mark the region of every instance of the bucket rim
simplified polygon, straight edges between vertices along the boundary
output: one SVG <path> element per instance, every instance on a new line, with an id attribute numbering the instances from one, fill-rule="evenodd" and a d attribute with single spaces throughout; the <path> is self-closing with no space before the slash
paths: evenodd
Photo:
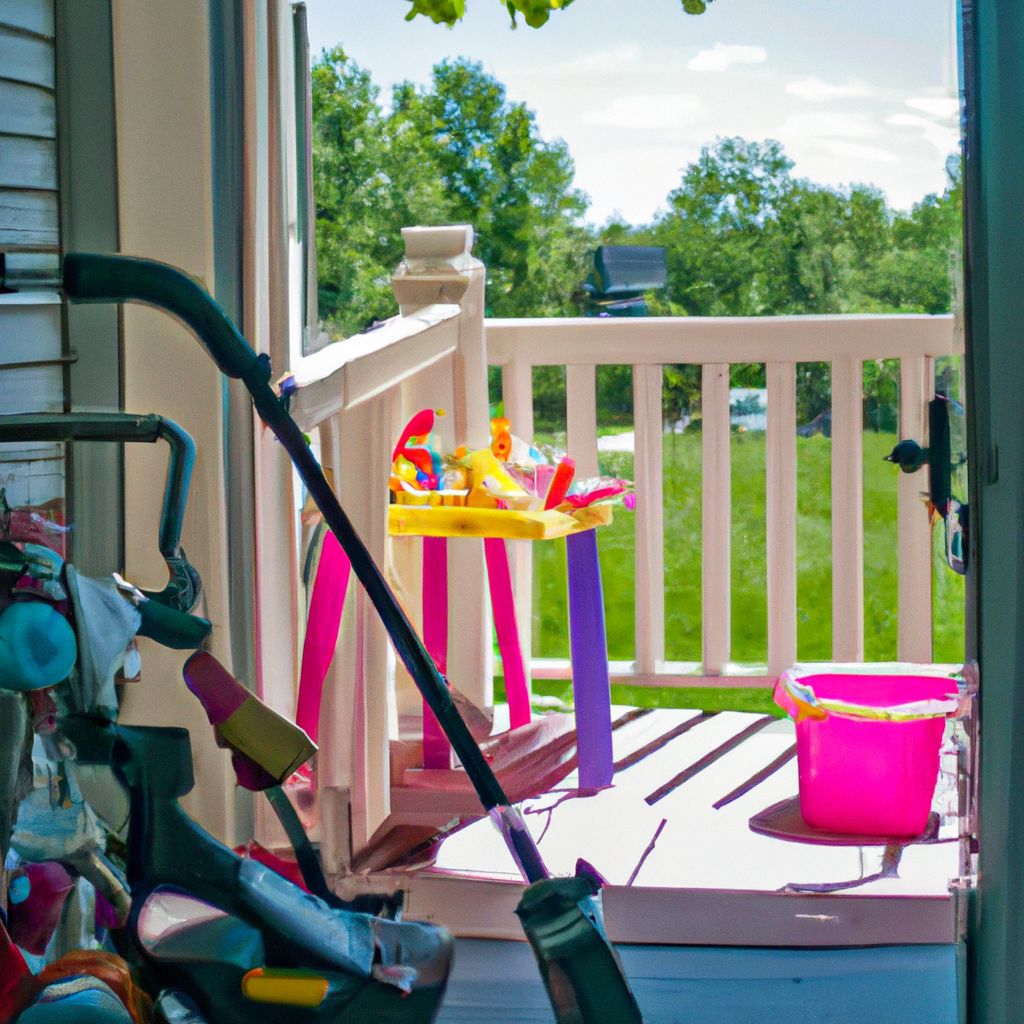
<path id="1" fill-rule="evenodd" d="M 947 697 L 912 701 L 890 706 L 871 706 L 840 699 L 819 697 L 809 683 L 803 681 L 795 670 L 787 669 L 780 674 L 775 687 L 774 698 L 777 704 L 798 720 L 805 718 L 823 719 L 832 715 L 876 721 L 907 722 L 938 718 L 955 717 L 960 703 L 959 691 Z M 934 676 L 937 681 L 948 678 L 951 688 L 959 689 L 960 679 Z M 826 673 L 815 673 L 802 677 L 807 679 Z M 780 700 L 780 688 L 787 699 Z"/>

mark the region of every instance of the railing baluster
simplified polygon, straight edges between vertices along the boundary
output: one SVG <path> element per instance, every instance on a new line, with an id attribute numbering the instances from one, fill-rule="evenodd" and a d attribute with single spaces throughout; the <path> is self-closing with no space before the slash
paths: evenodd
<path id="1" fill-rule="evenodd" d="M 448 655 L 449 678 L 462 693 L 481 708 L 493 706 L 492 615 L 487 595 L 487 584 L 482 540 L 466 539 L 448 545 L 448 578 L 458 583 L 461 599 L 450 602 Z M 484 445 L 489 438 L 489 409 L 486 337 L 483 318 L 485 269 L 478 260 L 462 263 L 462 273 L 469 276 L 470 282 L 460 304 L 458 352 L 452 365 L 454 392 L 451 441 L 455 444 Z"/>
<path id="2" fill-rule="evenodd" d="M 731 487 L 729 382 L 729 365 L 722 363 L 704 364 L 702 371 L 702 624 L 704 673 L 710 676 L 722 674 L 730 659 L 731 605 L 730 571 Z"/>
<path id="3" fill-rule="evenodd" d="M 317 789 L 320 803 L 322 840 L 321 853 L 325 872 L 346 873 L 350 861 L 349 800 L 356 763 L 355 731 L 351 721 L 354 711 L 355 689 L 354 659 L 333 657 L 325 676 L 319 718 Z M 332 475 L 336 494 L 341 476 L 341 433 L 340 414 L 335 414 L 319 424 L 322 466 Z M 358 584 L 350 577 L 336 645 L 336 652 L 354 642 L 354 595 Z"/>
<path id="4" fill-rule="evenodd" d="M 931 532 L 928 512 L 919 493 L 928 486 L 925 474 L 910 475 L 900 472 L 898 476 L 898 657 L 900 661 L 927 663 L 932 657 Z M 934 394 L 934 361 L 929 357 L 916 356 L 902 358 L 900 373 L 900 437 L 914 439 L 927 446 L 927 404 Z"/>
<path id="5" fill-rule="evenodd" d="M 633 367 L 634 439 L 634 471 L 637 488 L 635 565 L 635 630 L 636 672 L 641 675 L 656 673 L 665 651 L 664 613 L 664 564 L 662 446 L 662 365 L 642 365 Z"/>
<path id="6" fill-rule="evenodd" d="M 513 592 L 525 669 L 527 686 L 531 681 L 532 633 L 532 574 L 533 568 L 532 543 L 528 541 L 508 541 L 508 550 L 513 582 Z M 504 369 L 502 381 L 505 415 L 510 420 L 512 432 L 524 440 L 531 441 L 534 433 L 532 365 L 514 358 Z"/>
<path id="7" fill-rule="evenodd" d="M 567 451 L 576 462 L 576 479 L 584 479 L 598 475 L 596 389 L 596 368 L 592 365 L 568 365 L 566 371 Z"/>
<path id="8" fill-rule="evenodd" d="M 363 847 L 390 812 L 390 774 L 389 721 L 395 705 L 391 679 L 394 660 L 386 631 L 362 587 L 354 587 L 354 600 L 347 603 L 338 644 L 346 656 L 333 660 L 344 663 L 329 674 L 341 683 L 338 696 L 330 694 L 334 687 L 326 687 L 321 722 L 328 713 L 336 741 L 347 732 L 352 736 L 351 821 L 353 849 Z M 335 488 L 341 502 L 375 562 L 384 566 L 387 540 L 387 509 L 379 503 L 366 501 L 366 494 L 386 494 L 394 434 L 399 425 L 397 389 L 392 389 L 373 400 L 340 413 L 337 439 L 328 438 L 340 454 L 340 474 L 335 463 Z"/>
<path id="9" fill-rule="evenodd" d="M 832 538 L 833 660 L 837 662 L 862 662 L 864 651 L 863 550 L 863 417 L 862 405 L 863 373 L 861 358 L 853 356 L 843 356 L 832 361 Z"/>
<path id="10" fill-rule="evenodd" d="M 766 451 L 766 541 L 768 600 L 768 671 L 773 676 L 797 660 L 796 516 L 797 512 L 796 447 L 796 404 L 795 363 L 767 363 L 766 370 L 768 397 Z"/>
<path id="11" fill-rule="evenodd" d="M 588 319 L 487 321 L 489 357 L 505 367 L 507 397 L 512 374 L 518 375 L 525 395 L 528 366 L 566 365 L 568 446 L 581 477 L 593 471 L 595 366 L 620 364 L 627 344 L 633 366 L 654 367 L 668 362 L 702 364 L 704 381 L 702 537 L 703 675 L 692 677 L 706 683 L 735 669 L 730 663 L 730 535 L 731 521 L 728 364 L 706 362 L 722 358 L 766 363 L 770 396 L 766 444 L 769 617 L 769 668 L 773 673 L 797 657 L 795 538 L 796 492 L 794 366 L 806 360 L 826 360 L 833 366 L 832 504 L 833 508 L 833 659 L 863 661 L 864 637 L 862 366 L 865 359 L 902 358 L 915 382 L 921 377 L 920 399 L 903 391 L 903 437 L 924 434 L 905 419 L 915 405 L 923 416 L 933 358 L 962 350 L 950 317 L 860 317 L 711 318 L 649 319 L 630 323 Z M 900 659 L 928 660 L 930 582 L 923 553 L 924 526 L 914 511 L 923 482 L 905 475 L 900 478 L 900 545 L 917 550 L 913 564 L 900 565 Z M 644 632 L 651 621 L 642 609 L 651 589 L 641 581 L 650 562 L 641 503 L 638 507 L 638 664 L 614 663 L 617 678 L 649 681 L 653 646 L 644 651 Z M 643 481 L 645 444 L 637 412 L 636 479 Z M 662 664 L 657 669 L 678 685 L 693 668 Z M 554 678 L 568 678 L 569 665 L 545 660 L 542 670 Z M 768 679 L 740 674 L 733 680 Z M 512 425 L 520 432 L 522 417 Z"/>

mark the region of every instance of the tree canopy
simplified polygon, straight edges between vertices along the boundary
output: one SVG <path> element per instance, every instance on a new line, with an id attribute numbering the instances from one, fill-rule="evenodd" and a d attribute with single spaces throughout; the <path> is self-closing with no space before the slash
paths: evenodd
<path id="1" fill-rule="evenodd" d="M 471 223 L 477 232 L 477 254 L 488 268 L 488 314 L 497 316 L 562 315 L 573 311 L 571 295 L 583 276 L 593 238 L 582 222 L 588 198 L 572 186 L 575 168 L 564 142 L 542 140 L 532 111 L 508 100 L 503 86 L 475 63 L 461 59 L 437 64 L 427 88 L 404 82 L 394 88 L 388 113 L 379 104 L 379 91 L 364 71 L 337 48 L 324 53 L 313 67 L 314 176 L 321 317 L 350 334 L 370 321 L 392 315 L 394 304 L 387 282 L 402 254 L 400 228 L 414 224 Z"/>
<path id="2" fill-rule="evenodd" d="M 882 193 L 872 185 L 826 186 L 795 176 L 793 163 L 779 141 L 718 138 L 703 147 L 650 223 L 635 225 L 616 218 L 597 229 L 584 223 L 589 198 L 573 186 L 574 164 L 564 141 L 543 139 L 530 109 L 509 100 L 503 85 L 476 63 L 462 58 L 438 63 L 427 86 L 404 82 L 395 86 L 385 109 L 371 77 L 339 48 L 324 52 L 312 68 L 314 173 L 320 317 L 348 335 L 395 312 L 388 279 L 402 256 L 401 227 L 416 224 L 469 223 L 477 232 L 476 253 L 486 264 L 488 316 L 576 316 L 576 295 L 597 244 L 643 244 L 664 246 L 669 277 L 665 289 L 649 297 L 650 312 L 661 315 L 746 316 L 848 313 L 939 313 L 951 310 L 961 223 L 961 189 L 957 164 L 950 162 L 948 186 L 941 195 L 928 195 L 907 212 L 892 211 Z M 668 368 L 665 415 L 674 417 L 689 409 L 698 391 L 695 377 L 681 368 Z M 799 385 L 800 415 L 806 420 L 827 407 L 827 392 L 812 374 L 803 374 Z M 629 375 L 608 375 L 606 407 L 629 406 Z M 539 418 L 546 403 L 558 406 L 559 375 L 553 371 L 537 381 Z M 759 387 L 763 368 L 736 366 L 733 384 Z M 872 385 L 879 393 L 893 388 L 892 371 L 880 366 Z"/>

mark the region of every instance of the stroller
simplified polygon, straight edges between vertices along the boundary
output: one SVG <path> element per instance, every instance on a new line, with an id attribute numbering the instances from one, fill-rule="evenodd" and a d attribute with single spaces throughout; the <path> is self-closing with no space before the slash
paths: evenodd
<path id="1" fill-rule="evenodd" d="M 18 635 L 40 651 L 47 637 L 63 640 L 64 661 L 24 666 L 12 683 L 27 690 L 58 682 L 70 673 L 69 657 L 80 662 L 62 702 L 58 736 L 77 766 L 106 766 L 129 792 L 130 812 L 124 873 L 98 849 L 64 861 L 72 870 L 85 875 L 122 912 L 120 926 L 110 932 L 119 953 L 140 969 L 146 988 L 157 994 L 157 1018 L 195 1022 L 348 1021 L 429 1022 L 436 1017 L 451 965 L 452 939 L 443 928 L 393 919 L 398 909 L 393 898 L 363 896 L 349 904 L 331 894 L 300 823 L 278 784 L 316 751 L 302 730 L 265 707 L 205 652 L 197 651 L 186 665 L 184 678 L 219 725 L 218 739 L 231 749 L 240 784 L 266 792 L 295 845 L 302 887 L 219 843 L 187 817 L 177 800 L 193 787 L 191 748 L 187 730 L 115 725 L 113 701 L 102 685 L 91 687 L 84 665 L 90 650 L 88 605 L 78 599 L 65 619 L 49 599 L 17 598 Z M 191 613 L 201 593 L 201 578 L 180 548 L 180 535 L 194 456 L 192 441 L 175 423 L 155 415 L 6 416 L 0 423 L 0 441 L 37 440 L 167 441 L 171 451 L 158 545 L 170 572 L 167 586 L 158 592 L 140 592 L 114 577 L 138 632 L 176 649 L 199 648 L 211 631 L 211 622 Z M 24 1020 L 79 1019 L 85 1008 L 73 999 L 65 1005 L 43 1002 L 24 1011 Z M 7 576 L 38 578 L 45 573 L 32 565 L 33 545 L 26 554 L 7 550 Z M 47 562 L 54 580 L 79 598 L 84 580 L 56 556 Z M 228 727 L 219 711 L 243 694 L 245 722 Z M 271 735 L 274 756 L 261 756 Z M 32 612 L 38 624 L 21 622 Z"/>
<path id="2" fill-rule="evenodd" d="M 192 788 L 191 755 L 186 731 L 117 725 L 108 717 L 80 713 L 65 715 L 60 724 L 82 762 L 111 766 L 130 793 L 131 815 L 125 874 L 132 908 L 118 943 L 125 956 L 141 968 L 165 1020 L 233 1022 L 352 1021 L 415 1022 L 435 1019 L 451 965 L 452 939 L 442 928 L 392 919 L 394 904 L 370 896 L 370 904 L 346 904 L 334 897 L 279 785 L 314 749 L 300 730 L 263 707 L 255 717 L 270 722 L 294 757 L 267 759 L 250 731 L 227 728 L 234 713 L 256 700 L 202 651 L 187 663 L 185 677 L 232 756 L 241 785 L 266 790 L 294 845 L 307 891 L 222 846 L 187 817 L 177 800 Z M 615 953 L 604 934 L 595 900 L 601 881 L 585 870 L 570 878 L 551 878 L 519 812 L 511 805 L 457 710 L 445 682 L 352 527 L 282 399 L 271 386 L 269 359 L 255 354 L 209 295 L 183 272 L 151 260 L 77 254 L 65 257 L 65 290 L 71 301 L 143 301 L 176 315 L 192 329 L 222 371 L 245 382 L 258 413 L 282 443 L 382 619 L 398 653 L 450 741 L 482 803 L 498 827 L 529 886 L 517 911 L 535 954 L 559 1024 L 629 1024 L 642 1018 Z M 210 624 L 190 613 L 184 579 L 191 578 L 179 548 L 169 584 L 159 595 L 137 595 L 138 607 L 156 621 L 157 640 L 182 649 L 200 646 Z"/>

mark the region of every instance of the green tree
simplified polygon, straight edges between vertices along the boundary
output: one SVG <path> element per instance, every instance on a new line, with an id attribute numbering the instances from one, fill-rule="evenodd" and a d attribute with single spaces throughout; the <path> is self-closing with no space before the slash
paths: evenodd
<path id="1" fill-rule="evenodd" d="M 661 305 L 695 315 L 783 315 L 877 312 L 944 312 L 950 310 L 961 213 L 956 175 L 942 197 L 928 196 L 908 214 L 892 214 L 878 188 L 861 184 L 839 190 L 792 177 L 792 164 L 779 143 L 728 138 L 705 146 L 697 159 L 684 170 L 680 186 L 669 195 L 669 209 L 650 226 L 632 230 L 620 223 L 609 224 L 602 236 L 614 235 L 614 241 L 665 245 L 670 277 Z M 865 371 L 868 422 L 883 427 L 893 416 L 896 375 L 895 366 L 870 364 Z M 828 409 L 830 385 L 826 366 L 805 367 L 798 376 L 798 414 L 804 423 Z M 694 409 L 698 396 L 692 376 L 675 371 L 666 377 L 666 416 Z M 762 366 L 733 365 L 730 378 L 734 386 L 763 386 Z"/>
<path id="2" fill-rule="evenodd" d="M 476 253 L 488 268 L 488 313 L 495 316 L 566 315 L 574 312 L 571 295 L 583 276 L 592 243 L 591 233 L 581 224 L 589 199 L 573 187 L 574 167 L 565 142 L 542 140 L 533 113 L 523 104 L 508 101 L 504 87 L 478 64 L 461 58 L 436 65 L 430 87 L 423 89 L 405 82 L 394 89 L 392 122 L 396 131 L 431 140 L 432 165 L 455 221 L 474 224 L 477 234 Z"/>
<path id="3" fill-rule="evenodd" d="M 961 184 L 957 173 L 941 196 L 931 194 L 916 204 L 908 214 L 898 214 L 894 219 L 891 232 L 892 246 L 879 262 L 872 292 L 882 308 L 905 312 L 942 313 L 951 310 L 952 297 L 950 284 L 958 270 L 961 250 L 962 200 Z"/>
<path id="4" fill-rule="evenodd" d="M 405 20 L 412 20 L 418 16 L 428 17 L 436 24 L 443 24 L 451 27 L 466 15 L 467 0 L 407 0 L 412 5 Z M 536 29 L 546 24 L 552 11 L 568 8 L 574 0 L 504 0 L 513 28 L 517 26 L 517 15 L 521 14 L 528 25 Z M 710 0 L 681 0 L 681 7 L 687 14 L 696 15 L 704 13 Z"/>
<path id="5" fill-rule="evenodd" d="M 435 175 L 421 171 L 431 158 L 423 139 L 396 131 L 394 125 L 383 115 L 378 100 L 379 92 L 368 72 L 349 59 L 341 47 L 324 52 L 312 68 L 314 186 L 320 317 L 348 335 L 359 331 L 370 321 L 393 315 L 395 303 L 387 283 L 401 255 L 400 229 L 413 223 L 451 223 L 448 200 Z"/>
<path id="6" fill-rule="evenodd" d="M 682 305 L 692 315 L 764 315 L 773 305 L 775 262 L 771 257 L 778 246 L 778 219 L 793 189 L 792 164 L 777 141 L 751 142 L 738 138 L 726 138 L 704 147 L 697 159 L 685 169 L 680 186 L 668 195 L 669 209 L 654 225 L 652 235 L 666 250 L 668 269 L 668 298 Z"/>
<path id="7" fill-rule="evenodd" d="M 389 114 L 381 110 L 378 90 L 367 73 L 337 48 L 324 53 L 313 68 L 314 156 L 321 315 L 348 335 L 394 311 L 388 278 L 401 257 L 400 229 L 408 224 L 471 223 L 477 231 L 476 253 L 488 268 L 487 313 L 494 316 L 558 316 L 578 313 L 573 294 L 588 272 L 595 243 L 663 245 L 667 251 L 668 285 L 648 300 L 652 315 L 784 315 L 869 312 L 943 312 L 949 310 L 960 225 L 960 185 L 954 173 L 943 196 L 928 196 L 908 213 L 891 213 L 880 190 L 862 184 L 839 190 L 793 177 L 793 164 L 779 142 L 725 138 L 706 145 L 669 195 L 667 210 L 648 225 L 630 225 L 618 216 L 596 233 L 582 224 L 588 198 L 573 186 L 574 167 L 565 142 L 543 140 L 530 109 L 508 100 L 504 87 L 478 64 L 461 58 L 437 64 L 427 87 L 405 82 L 394 87 Z M 670 367 L 666 375 L 665 416 L 669 420 L 699 413 L 699 376 L 686 367 Z M 806 368 L 798 377 L 799 416 L 804 422 L 828 409 L 829 381 L 824 368 Z M 564 374 L 556 368 L 540 371 L 535 382 L 538 421 L 557 423 L 564 408 Z M 600 378 L 601 407 L 623 418 L 631 406 L 630 374 L 609 368 Z M 866 369 L 870 422 L 884 418 L 895 380 L 893 367 L 877 366 Z M 730 374 L 734 386 L 763 387 L 763 366 L 736 364 Z"/>
<path id="8" fill-rule="evenodd" d="M 542 140 L 532 111 L 508 101 L 503 86 L 476 64 L 461 59 L 436 65 L 429 87 L 401 83 L 394 89 L 390 114 L 381 111 L 378 87 L 339 47 L 323 53 L 313 67 L 314 166 L 320 314 L 332 327 L 348 335 L 395 311 L 388 281 L 402 254 L 400 228 L 413 224 L 471 223 L 477 231 L 476 252 L 488 267 L 488 312 L 503 316 L 563 315 L 574 312 L 572 294 L 583 274 L 592 244 L 591 232 L 581 224 L 588 198 L 572 187 L 574 168 L 565 143 Z"/>

